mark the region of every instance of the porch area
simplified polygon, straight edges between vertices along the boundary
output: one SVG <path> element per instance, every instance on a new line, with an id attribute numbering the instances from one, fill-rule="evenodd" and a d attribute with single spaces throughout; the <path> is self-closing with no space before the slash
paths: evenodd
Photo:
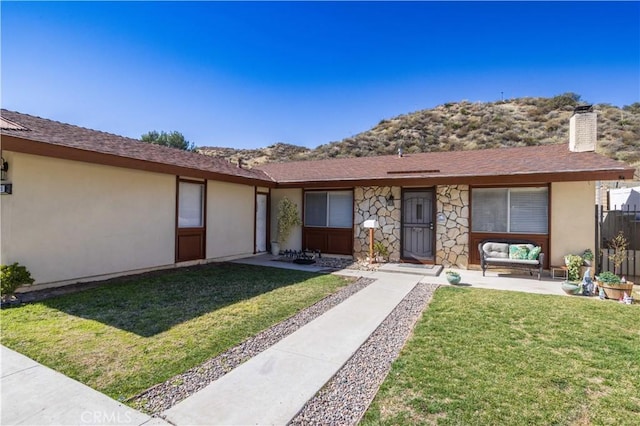
<path id="1" fill-rule="evenodd" d="M 421 282 L 427 282 L 440 285 L 449 285 L 441 265 L 421 265 L 401 263 L 395 263 L 373 264 L 370 268 L 363 264 L 353 260 L 349 256 L 339 257 L 323 256 L 324 261 L 308 265 L 303 265 L 276 259 L 279 257 L 269 254 L 262 254 L 233 261 L 239 263 L 300 270 L 319 273 L 330 273 L 344 276 L 376 278 L 377 274 L 398 274 L 399 278 L 408 275 L 421 276 Z M 471 269 L 467 270 L 447 268 L 459 272 L 462 278 L 458 286 L 502 290 L 517 291 L 529 293 L 557 295 L 566 296 L 561 287 L 562 280 L 557 278 L 553 279 L 549 271 L 545 271 L 540 281 L 534 276 L 530 276 L 528 272 L 500 270 L 487 270 L 485 277 L 480 269 Z"/>

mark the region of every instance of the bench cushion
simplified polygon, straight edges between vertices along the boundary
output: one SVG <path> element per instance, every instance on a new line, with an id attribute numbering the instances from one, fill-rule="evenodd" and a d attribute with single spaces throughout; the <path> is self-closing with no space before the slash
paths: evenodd
<path id="1" fill-rule="evenodd" d="M 525 265 L 538 265 L 540 260 L 518 259 L 512 259 L 500 257 L 488 257 L 484 260 L 489 263 L 511 264 L 518 265 L 518 264 Z"/>
<path id="2" fill-rule="evenodd" d="M 486 259 L 492 258 L 499 259 L 508 259 L 509 255 L 509 244 L 505 243 L 488 242 L 483 244 L 482 248 Z"/>

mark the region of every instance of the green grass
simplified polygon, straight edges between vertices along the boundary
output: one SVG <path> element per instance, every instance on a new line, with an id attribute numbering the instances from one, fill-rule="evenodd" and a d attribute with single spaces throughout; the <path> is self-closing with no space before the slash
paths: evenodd
<path id="1" fill-rule="evenodd" d="M 640 425 L 640 306 L 586 299 L 473 289 L 441 288 L 416 326 L 414 334 L 395 363 L 363 420 L 362 424 L 521 425 L 601 425 Z"/>
<path id="2" fill-rule="evenodd" d="M 102 287 L 1 311 L 2 328 L 1 343 L 114 398 L 123 400 L 211 358 L 333 293 L 348 283 L 345 279 L 330 275 L 321 275 L 298 271 L 233 264 L 220 264 L 162 272 L 117 280 Z"/>

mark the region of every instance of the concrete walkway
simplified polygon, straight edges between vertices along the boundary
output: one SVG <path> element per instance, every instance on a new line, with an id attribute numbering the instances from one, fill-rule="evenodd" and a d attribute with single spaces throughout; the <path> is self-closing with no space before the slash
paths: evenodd
<path id="1" fill-rule="evenodd" d="M 374 278 L 375 282 L 213 383 L 162 413 L 168 422 L 138 412 L 86 386 L 5 347 L 1 347 L 1 404 L 0 425 L 81 425 L 86 424 L 107 425 L 149 425 L 286 424 L 344 364 L 406 295 L 421 281 L 447 285 L 444 272 L 437 276 L 425 276 L 394 272 L 347 270 L 335 272 L 340 275 Z M 481 271 L 462 270 L 462 284 L 470 287 L 520 291 L 535 293 L 564 295 L 560 287 L 561 281 L 545 278 L 541 281 L 527 275 L 512 275 L 489 271 L 483 278 Z M 268 254 L 237 261 L 257 265 L 289 268 L 318 272 L 323 268 L 272 261 Z"/>
<path id="2" fill-rule="evenodd" d="M 266 424 L 284 425 L 293 418 L 309 399 L 338 371 L 405 296 L 411 291 L 421 278 L 414 275 L 375 273 L 376 281 L 337 306 L 198 392 L 163 413 L 168 421 L 177 425 L 207 425 L 218 424 L 233 425 Z"/>
<path id="3" fill-rule="evenodd" d="M 8 348 L 0 346 L 1 365 L 1 403 L 0 424 L 7 425 L 169 425 L 165 421 L 145 415 L 94 390 L 89 387 L 40 364 Z"/>

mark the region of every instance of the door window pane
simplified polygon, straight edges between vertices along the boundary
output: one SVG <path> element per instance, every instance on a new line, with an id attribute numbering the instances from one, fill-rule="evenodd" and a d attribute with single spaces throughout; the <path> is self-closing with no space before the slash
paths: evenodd
<path id="1" fill-rule="evenodd" d="M 203 227 L 204 223 L 203 216 L 204 185 L 195 183 L 185 182 L 179 182 L 178 224 L 179 228 Z"/>

